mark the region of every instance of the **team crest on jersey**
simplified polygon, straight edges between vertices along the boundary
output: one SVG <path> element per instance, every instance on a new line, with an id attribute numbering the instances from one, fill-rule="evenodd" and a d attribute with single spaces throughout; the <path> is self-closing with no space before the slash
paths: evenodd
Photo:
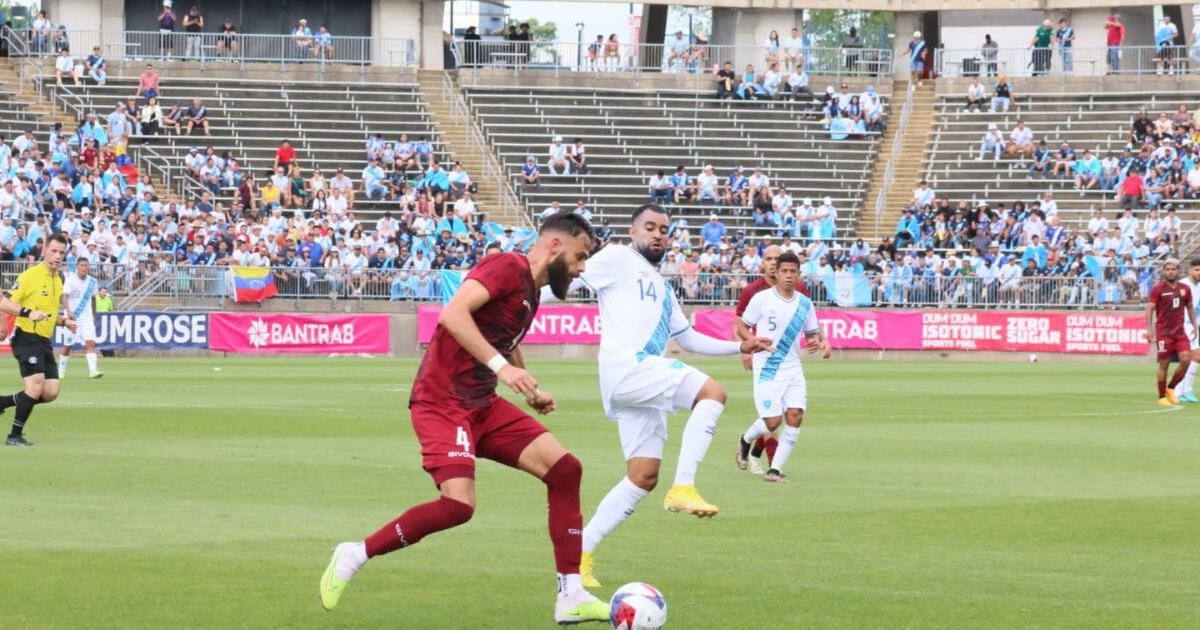
<path id="1" fill-rule="evenodd" d="M 28 360 L 29 363 L 32 364 L 36 365 L 38 362 L 38 357 L 34 356 L 30 356 Z"/>
<path id="2" fill-rule="evenodd" d="M 767 401 L 763 401 L 763 405 L 765 409 L 770 409 L 772 405 L 772 401 L 768 400 Z"/>

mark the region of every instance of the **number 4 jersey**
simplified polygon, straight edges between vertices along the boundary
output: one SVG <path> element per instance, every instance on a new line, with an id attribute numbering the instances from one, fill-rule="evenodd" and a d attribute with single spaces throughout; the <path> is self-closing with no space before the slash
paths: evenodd
<path id="1" fill-rule="evenodd" d="M 789 299 L 784 299 L 775 288 L 759 292 L 753 296 L 742 316 L 743 322 L 755 329 L 756 335 L 771 339 L 776 352 L 757 352 L 753 357 L 755 380 L 761 382 L 774 380 L 779 373 L 800 369 L 800 353 L 805 344 L 804 335 L 819 332 L 819 324 L 813 304 L 810 299 L 798 291 Z"/>
<path id="2" fill-rule="evenodd" d="M 488 292 L 489 300 L 471 316 L 487 341 L 507 358 L 529 329 L 539 304 L 539 298 L 526 256 L 515 253 L 503 253 L 485 257 L 464 279 L 479 282 Z M 497 383 L 496 375 L 485 365 L 480 363 L 458 343 L 448 331 L 439 325 L 418 370 L 409 402 L 433 402 L 465 409 L 476 409 L 490 407 Z"/>

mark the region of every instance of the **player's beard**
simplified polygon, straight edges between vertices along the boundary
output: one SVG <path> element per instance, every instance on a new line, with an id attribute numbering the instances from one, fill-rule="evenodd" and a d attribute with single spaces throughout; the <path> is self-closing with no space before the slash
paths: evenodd
<path id="1" fill-rule="evenodd" d="M 635 245 L 637 251 L 641 255 L 649 262 L 656 267 L 665 255 L 666 251 L 665 248 L 656 252 L 648 245 Z"/>
<path id="2" fill-rule="evenodd" d="M 560 300 L 565 300 L 569 291 L 572 280 L 570 276 L 569 264 L 564 255 L 560 255 L 549 263 L 548 269 L 549 285 L 554 296 Z"/>

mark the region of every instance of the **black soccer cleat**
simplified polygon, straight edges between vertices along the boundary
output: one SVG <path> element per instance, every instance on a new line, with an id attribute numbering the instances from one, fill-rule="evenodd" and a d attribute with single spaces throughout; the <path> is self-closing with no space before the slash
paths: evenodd
<path id="1" fill-rule="evenodd" d="M 5 444 L 8 446 L 27 447 L 31 447 L 35 445 L 21 436 L 9 436 L 6 440 Z"/>
<path id="2" fill-rule="evenodd" d="M 790 483 L 790 479 L 778 470 L 771 467 L 763 477 L 763 481 L 768 483 L 785 484 Z"/>

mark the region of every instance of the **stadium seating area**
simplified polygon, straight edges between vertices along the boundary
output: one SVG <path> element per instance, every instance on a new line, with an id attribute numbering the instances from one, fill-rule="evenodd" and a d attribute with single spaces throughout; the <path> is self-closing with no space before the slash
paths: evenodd
<path id="1" fill-rule="evenodd" d="M 775 186 L 786 184 L 796 204 L 808 196 L 817 204 L 829 195 L 838 211 L 838 236 L 848 235 L 864 202 L 863 193 L 871 173 L 879 142 L 877 134 L 865 140 L 832 140 L 819 115 L 788 101 L 716 101 L 709 92 L 674 90 L 640 90 L 564 87 L 471 86 L 465 89 L 469 104 L 517 186 L 521 181 L 521 167 L 531 154 L 542 168 L 542 188 L 523 192 L 528 210 L 536 215 L 556 199 L 569 208 L 582 198 L 599 219 L 609 219 L 618 232 L 627 226 L 627 209 L 649 199 L 647 179 L 661 169 L 669 175 L 683 164 L 694 179 L 705 164 L 712 164 L 722 184 L 737 165 L 745 167 L 747 175 L 759 166 Z M 586 176 L 547 175 L 545 166 L 549 145 L 556 134 L 568 142 L 581 137 L 588 151 L 590 171 Z M 714 210 L 722 215 L 731 230 L 746 228 L 753 234 L 775 231 L 764 227 L 756 231 L 750 216 L 738 216 L 731 208 L 683 204 L 672 212 L 699 227 Z M 860 92 L 864 85 L 856 84 L 851 91 Z"/>
<path id="2" fill-rule="evenodd" d="M 406 132 L 410 137 L 429 136 L 439 159 L 446 158 L 414 84 L 399 83 L 338 85 L 295 81 L 230 81 L 226 79 L 163 78 L 160 102 L 165 112 L 176 102 L 186 109 L 193 97 L 200 97 L 210 113 L 211 137 L 197 131 L 190 136 L 162 135 L 144 144 L 163 157 L 167 168 L 181 168 L 190 147 L 214 147 L 218 155 L 228 151 L 240 162 L 243 170 L 260 178 L 273 167 L 276 147 L 286 138 L 295 148 L 306 178 L 314 166 L 320 167 L 328 179 L 341 166 L 358 188 L 365 161 L 365 142 L 368 134 L 378 133 L 391 140 Z M 120 102 L 136 93 L 136 79 L 115 79 L 102 86 L 60 88 L 49 82 L 43 85 L 48 97 L 75 104 L 104 118 Z M 355 204 L 360 218 L 375 219 L 384 211 L 398 208 L 395 202 L 361 200 Z M 203 190 L 199 181 L 188 181 L 186 189 L 197 195 Z M 232 200 L 232 191 L 218 199 L 227 203 Z"/>
<path id="3" fill-rule="evenodd" d="M 1006 113 L 965 112 L 962 92 L 948 89 L 939 93 L 937 123 L 928 145 L 926 178 L 940 197 L 969 201 L 972 207 L 984 202 L 994 205 L 1037 200 L 1046 191 L 1052 192 L 1057 203 L 1060 222 L 1066 227 L 1085 228 L 1095 208 L 1115 222 L 1119 207 L 1111 192 L 1090 190 L 1081 195 L 1073 190 L 1073 178 L 1027 178 L 1029 169 L 1022 167 L 1021 160 L 1004 157 L 994 164 L 990 156 L 979 162 L 981 142 L 991 122 L 997 124 L 1005 140 L 1018 119 L 1033 131 L 1035 142 L 1044 139 L 1051 151 L 1058 151 L 1062 142 L 1068 142 L 1080 156 L 1086 147 L 1101 159 L 1111 151 L 1119 157 L 1126 146 L 1133 119 L 1142 111 L 1148 112 L 1153 121 L 1163 111 L 1172 116 L 1180 104 L 1193 108 L 1200 99 L 1200 93 L 1179 91 L 1124 92 L 1120 91 L 1088 92 L 1018 93 L 1018 107 Z M 1195 200 L 1174 200 L 1185 234 L 1200 222 L 1200 204 Z"/>

